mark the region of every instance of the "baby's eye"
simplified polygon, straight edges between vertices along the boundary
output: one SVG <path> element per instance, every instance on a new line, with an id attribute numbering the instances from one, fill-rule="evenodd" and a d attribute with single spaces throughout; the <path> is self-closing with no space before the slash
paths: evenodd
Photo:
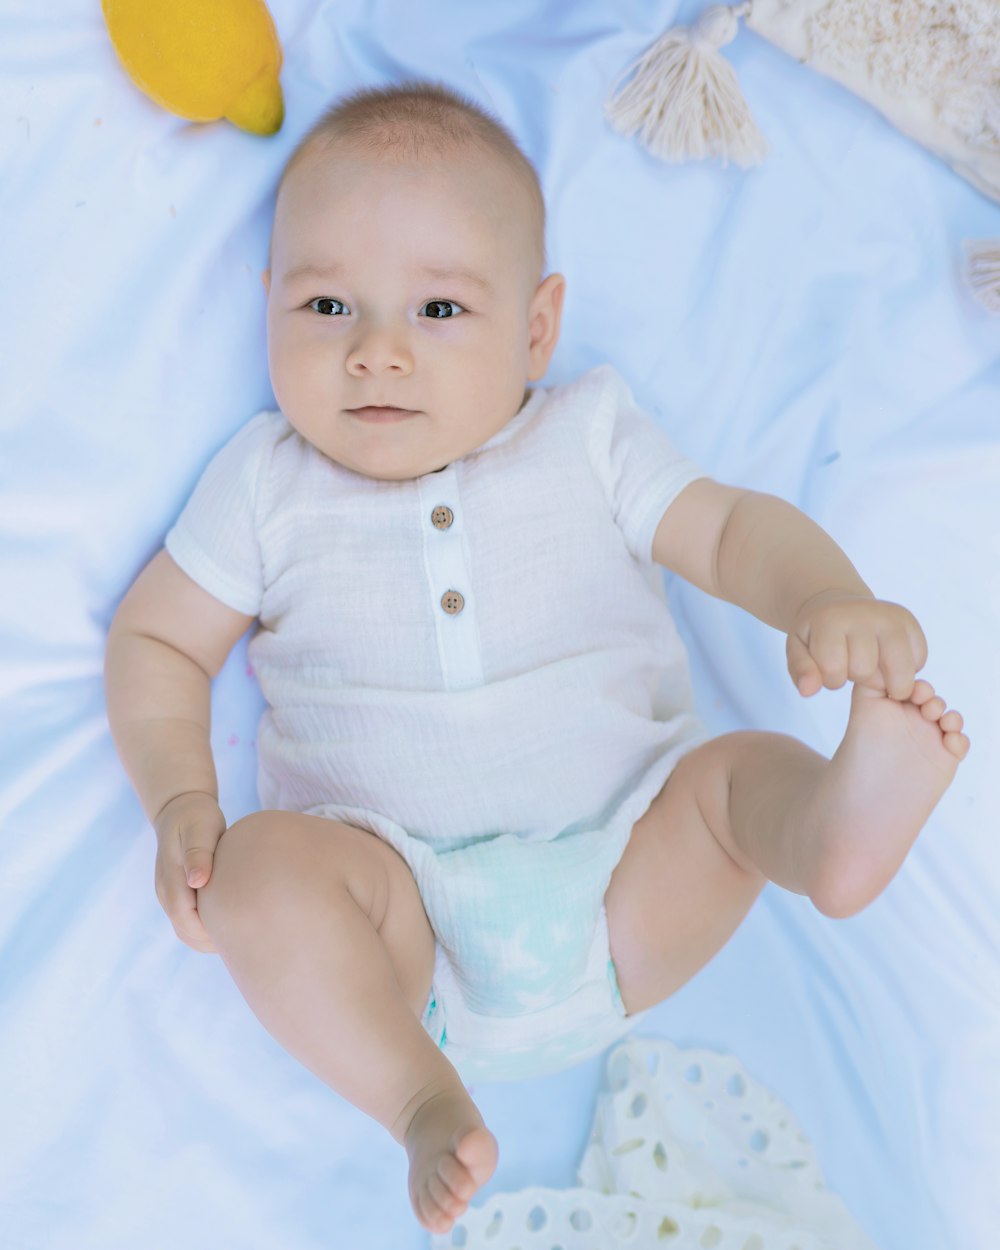
<path id="1" fill-rule="evenodd" d="M 344 306 L 339 300 L 327 297 L 320 297 L 310 302 L 309 307 L 323 315 L 334 315 L 334 310 L 333 306 L 336 305 L 343 310 Z"/>
<path id="2" fill-rule="evenodd" d="M 341 315 L 347 307 L 340 301 L 331 297 L 320 297 L 310 302 L 309 307 L 324 316 Z M 456 315 L 453 309 L 460 313 L 465 311 L 462 307 L 453 301 L 445 300 L 433 300 L 428 302 L 422 307 L 440 310 L 428 315 L 433 319 L 447 319 Z"/>
<path id="3" fill-rule="evenodd" d="M 449 308 L 461 309 L 463 307 L 452 301 L 446 300 L 433 300 L 424 305 L 425 308 L 438 308 L 436 309 Z M 446 311 L 441 313 L 436 312 L 430 315 L 430 319 L 445 319 L 455 316 L 451 311 Z"/>

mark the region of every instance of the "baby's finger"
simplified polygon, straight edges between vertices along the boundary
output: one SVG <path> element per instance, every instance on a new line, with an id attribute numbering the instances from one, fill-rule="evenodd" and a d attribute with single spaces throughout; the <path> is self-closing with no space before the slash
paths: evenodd
<path id="1" fill-rule="evenodd" d="M 192 847 L 183 852 L 183 861 L 188 885 L 193 888 L 202 888 L 207 885 L 211 876 L 214 859 L 213 852 L 201 847 Z"/>
<path id="2" fill-rule="evenodd" d="M 823 685 L 822 675 L 805 644 L 794 634 L 789 634 L 786 644 L 787 665 L 790 675 L 800 694 L 806 697 L 816 693 Z"/>
<path id="3" fill-rule="evenodd" d="M 188 890 L 191 902 L 189 907 L 184 901 L 172 919 L 176 933 L 181 940 L 200 953 L 218 953 L 202 922 L 197 910 L 195 890 Z"/>
<path id="4" fill-rule="evenodd" d="M 916 673 L 916 667 L 909 634 L 906 630 L 892 632 L 880 639 L 880 668 L 885 680 L 885 687 L 890 698 L 899 701 L 908 700 L 914 688 Z"/>
<path id="5" fill-rule="evenodd" d="M 904 629 L 908 637 L 916 673 L 920 671 L 927 663 L 928 655 L 928 645 L 925 634 L 916 619 L 911 613 L 907 612 L 904 622 Z"/>
<path id="6" fill-rule="evenodd" d="M 879 666 L 880 652 L 878 638 L 869 630 L 848 634 L 848 653 L 849 657 L 848 672 L 848 680 L 879 690 L 884 690 L 885 686 Z"/>
<path id="7" fill-rule="evenodd" d="M 824 632 L 820 629 L 809 639 L 809 651 L 816 663 L 822 676 L 823 684 L 830 689 L 839 689 L 848 681 L 849 659 L 846 635 L 839 629 Z"/>
<path id="8" fill-rule="evenodd" d="M 211 877 L 216 847 L 226 828 L 225 818 L 216 803 L 210 799 L 185 813 L 185 819 L 179 824 L 178 831 L 182 864 L 188 885 L 195 888 L 203 888 Z"/>
<path id="9" fill-rule="evenodd" d="M 200 953 L 218 953 L 198 914 L 196 891 L 185 884 L 183 873 L 175 864 L 169 871 L 168 878 L 163 884 L 162 893 L 158 888 L 158 896 L 176 934 L 180 940 Z"/>

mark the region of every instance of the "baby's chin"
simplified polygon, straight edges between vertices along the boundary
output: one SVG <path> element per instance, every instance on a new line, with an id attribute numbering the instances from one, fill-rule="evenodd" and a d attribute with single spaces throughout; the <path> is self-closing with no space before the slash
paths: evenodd
<path id="1" fill-rule="evenodd" d="M 354 471 L 373 480 L 384 481 L 403 481 L 414 480 L 432 473 L 440 472 L 448 465 L 439 465 L 431 469 L 418 468 L 413 470 L 401 469 L 397 471 L 390 471 L 380 468 L 374 470 L 355 468 Z"/>
<path id="2" fill-rule="evenodd" d="M 362 455 L 352 454 L 347 450 L 332 453 L 320 448 L 332 460 L 351 471 L 374 480 L 385 481 L 400 481 L 413 480 L 444 469 L 455 457 L 449 457 L 444 453 L 411 454 L 405 456 L 391 453 Z"/>

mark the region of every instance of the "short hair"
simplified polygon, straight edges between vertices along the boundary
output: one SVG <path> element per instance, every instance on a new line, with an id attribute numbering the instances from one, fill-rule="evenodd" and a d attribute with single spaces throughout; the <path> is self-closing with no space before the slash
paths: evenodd
<path id="1" fill-rule="evenodd" d="M 439 81 L 409 80 L 385 87 L 361 88 L 337 101 L 324 112 L 298 143 L 284 167 L 277 190 L 304 155 L 316 146 L 343 140 L 361 153 L 388 160 L 411 160 L 426 152 L 447 156 L 471 147 L 502 162 L 525 193 L 540 278 L 547 264 L 545 241 L 546 218 L 544 196 L 536 170 L 507 126 L 477 103 Z"/>

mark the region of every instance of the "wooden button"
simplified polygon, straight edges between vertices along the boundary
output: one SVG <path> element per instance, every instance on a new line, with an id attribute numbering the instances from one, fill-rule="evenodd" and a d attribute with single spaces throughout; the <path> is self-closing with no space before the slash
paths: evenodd
<path id="1" fill-rule="evenodd" d="M 453 590 L 449 590 L 441 597 L 441 605 L 445 612 L 451 615 L 455 615 L 462 611 L 465 602 L 464 598 L 460 592 Z"/>
<path id="2" fill-rule="evenodd" d="M 440 530 L 448 529 L 452 524 L 454 519 L 454 515 L 451 509 L 444 504 L 435 508 L 431 515 L 433 525 Z"/>

